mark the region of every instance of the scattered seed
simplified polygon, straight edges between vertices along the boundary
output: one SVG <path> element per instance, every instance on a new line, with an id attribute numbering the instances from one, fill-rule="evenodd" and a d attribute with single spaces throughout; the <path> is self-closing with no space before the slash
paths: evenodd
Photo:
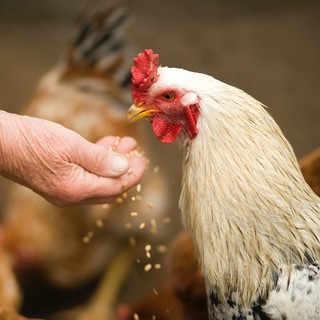
<path id="1" fill-rule="evenodd" d="M 112 150 L 115 151 L 119 145 L 119 144 L 121 140 L 121 139 L 118 135 L 115 139 L 114 143 L 112 147 Z"/>
<path id="2" fill-rule="evenodd" d="M 159 270 L 160 268 L 161 270 L 161 264 L 158 263 L 154 265 L 154 268 Z"/>
<path id="3" fill-rule="evenodd" d="M 144 268 L 145 272 L 151 271 L 150 270 L 152 269 L 152 265 L 151 264 L 147 264 L 147 266 L 146 264 Z"/>
<path id="4" fill-rule="evenodd" d="M 170 223 L 171 223 L 171 218 L 169 217 L 167 217 L 163 219 L 163 223 L 167 224 Z"/>
<path id="5" fill-rule="evenodd" d="M 151 226 L 154 228 L 158 227 L 157 226 L 156 221 L 153 217 L 151 220 Z"/>
<path id="6" fill-rule="evenodd" d="M 139 195 L 137 195 L 135 196 L 136 200 L 137 201 L 141 201 L 142 199 L 143 198 Z"/>
<path id="7" fill-rule="evenodd" d="M 138 216 L 138 213 L 136 212 L 131 212 L 130 215 L 134 217 Z"/>
<path id="8" fill-rule="evenodd" d="M 125 199 L 129 198 L 128 197 L 128 196 L 127 192 L 126 192 L 122 194 L 122 198 Z"/>
<path id="9" fill-rule="evenodd" d="M 132 174 L 133 173 L 133 169 L 131 168 L 129 168 L 127 172 L 127 174 Z"/>
<path id="10" fill-rule="evenodd" d="M 118 197 L 116 200 L 117 203 L 123 203 L 124 200 L 122 199 L 124 198 Z"/>
<path id="11" fill-rule="evenodd" d="M 104 224 L 102 219 L 96 219 L 96 221 L 95 222 L 97 227 L 102 228 Z"/>
<path id="12" fill-rule="evenodd" d="M 136 313 L 134 313 L 133 318 L 135 320 L 139 320 L 140 319 L 138 314 Z"/>
<path id="13" fill-rule="evenodd" d="M 125 228 L 127 229 L 131 229 L 132 228 L 132 224 L 128 222 L 125 224 Z"/>
<path id="14" fill-rule="evenodd" d="M 141 192 L 141 187 L 142 189 L 141 184 L 138 184 L 136 188 L 137 190 L 137 192 Z"/>
<path id="15" fill-rule="evenodd" d="M 102 209 L 109 209 L 110 205 L 108 204 L 103 204 L 101 205 Z"/>
<path id="16" fill-rule="evenodd" d="M 156 166 L 155 168 L 154 166 L 153 173 L 157 174 L 155 173 L 158 173 L 160 168 L 158 167 L 160 166 Z"/>
<path id="17" fill-rule="evenodd" d="M 146 252 L 146 256 L 149 260 L 151 257 L 151 255 L 149 251 Z"/>
<path id="18" fill-rule="evenodd" d="M 89 243 L 94 235 L 94 232 L 93 231 L 89 231 L 82 239 L 83 242 L 87 244 L 88 243 Z"/>
<path id="19" fill-rule="evenodd" d="M 136 245 L 136 239 L 134 237 L 130 237 L 129 240 L 129 244 L 131 247 L 135 247 Z"/>
<path id="20" fill-rule="evenodd" d="M 167 247 L 164 245 L 159 245 L 157 248 L 157 250 L 158 252 L 163 253 L 167 252 Z"/>
<path id="21" fill-rule="evenodd" d="M 159 291 L 158 293 L 157 289 L 153 288 L 153 291 L 155 295 L 159 295 Z"/>
<path id="22" fill-rule="evenodd" d="M 149 244 L 148 243 L 145 247 L 145 251 L 150 251 L 151 249 L 151 245 Z"/>
<path id="23" fill-rule="evenodd" d="M 152 228 L 151 227 L 150 232 L 152 235 L 157 235 L 158 233 L 158 232 L 157 228 Z"/>
<path id="24" fill-rule="evenodd" d="M 134 196 L 132 196 L 131 199 L 133 202 L 136 201 L 136 197 Z"/>
<path id="25" fill-rule="evenodd" d="M 139 227 L 139 229 L 143 229 L 145 227 L 145 223 L 141 223 Z"/>
<path id="26" fill-rule="evenodd" d="M 140 264 L 142 262 L 138 259 L 136 259 L 136 262 Z"/>
<path id="27" fill-rule="evenodd" d="M 155 208 L 154 207 L 154 204 L 150 202 L 148 202 L 147 206 L 151 209 Z"/>
<path id="28" fill-rule="evenodd" d="M 83 242 L 87 244 L 88 243 L 89 243 L 91 239 L 86 236 L 85 235 L 82 239 Z"/>

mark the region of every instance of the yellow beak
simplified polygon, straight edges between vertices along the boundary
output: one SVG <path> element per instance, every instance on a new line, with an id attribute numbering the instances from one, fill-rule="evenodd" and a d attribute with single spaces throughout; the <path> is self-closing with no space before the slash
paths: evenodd
<path id="1" fill-rule="evenodd" d="M 138 105 L 132 104 L 128 111 L 127 117 L 130 123 L 133 122 L 134 122 L 143 118 L 150 117 L 155 113 L 161 112 L 160 110 L 152 108 L 147 106 L 143 103 L 139 103 Z"/>

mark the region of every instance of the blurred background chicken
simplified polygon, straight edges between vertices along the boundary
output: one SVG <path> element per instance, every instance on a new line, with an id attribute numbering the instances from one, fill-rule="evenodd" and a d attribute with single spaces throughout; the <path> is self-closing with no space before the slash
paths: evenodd
<path id="1" fill-rule="evenodd" d="M 124 194 L 112 205 L 59 208 L 52 205 L 30 190 L 22 186 L 15 184 L 10 187 L 3 221 L 4 247 L 11 255 L 15 269 L 22 276 L 21 281 L 28 288 L 25 294 L 25 305 L 36 292 L 36 281 L 69 290 L 67 296 L 72 296 L 70 289 L 75 293 L 83 286 L 91 283 L 98 278 L 109 263 L 118 264 L 112 259 L 119 259 L 119 267 L 113 267 L 113 271 L 108 296 L 110 301 L 105 301 L 106 308 L 115 301 L 122 283 L 137 257 L 128 248 L 142 248 L 143 257 L 147 258 L 144 253 L 145 244 L 160 240 L 167 226 L 162 221 L 168 214 L 166 208 L 168 201 L 166 183 L 162 174 L 157 172 L 154 162 L 150 158 L 150 169 L 139 186 L 130 192 Z M 20 113 L 57 122 L 76 131 L 90 141 L 94 142 L 106 135 L 131 136 L 137 140 L 142 151 L 149 155 L 147 141 L 142 127 L 128 125 L 126 115 L 130 81 L 129 66 L 132 60 L 125 35 L 128 19 L 127 11 L 119 4 L 104 6 L 97 4 L 86 7 L 80 19 L 76 32 L 66 53 L 56 66 L 42 78 L 34 95 L 29 104 Z M 67 308 L 66 296 L 59 291 L 61 298 L 56 297 L 57 304 L 52 309 Z M 112 318 L 112 309 L 108 317 Z M 117 149 L 117 141 L 113 148 Z M 47 290 L 41 293 L 46 295 Z M 142 264 L 144 258 L 140 258 Z"/>

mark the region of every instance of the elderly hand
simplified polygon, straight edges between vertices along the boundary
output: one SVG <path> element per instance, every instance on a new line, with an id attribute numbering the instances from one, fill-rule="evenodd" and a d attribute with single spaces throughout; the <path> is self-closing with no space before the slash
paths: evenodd
<path id="1" fill-rule="evenodd" d="M 95 144 L 88 141 L 75 132 L 56 123 L 32 117 L 16 115 L 1 111 L 0 116 L 0 173 L 4 176 L 30 188 L 55 205 L 66 206 L 78 204 L 95 204 L 111 202 L 122 193 L 136 184 L 141 180 L 146 167 L 146 159 L 134 151 L 138 145 L 134 139 L 127 137 L 120 139 L 111 136 L 103 138 Z M 114 145 L 116 151 L 111 150 Z"/>

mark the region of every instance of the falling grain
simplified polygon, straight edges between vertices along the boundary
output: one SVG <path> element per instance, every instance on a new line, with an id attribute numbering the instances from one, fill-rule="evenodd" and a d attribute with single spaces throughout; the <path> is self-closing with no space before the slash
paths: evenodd
<path id="1" fill-rule="evenodd" d="M 145 246 L 145 251 L 150 251 L 152 247 L 150 246 L 152 245 L 148 244 Z"/>
<path id="2" fill-rule="evenodd" d="M 154 265 L 154 268 L 158 270 L 161 269 L 161 264 L 158 263 Z"/>
<path id="3" fill-rule="evenodd" d="M 171 223 L 171 218 L 169 217 L 167 217 L 163 219 L 163 223 L 167 224 Z"/>
<path id="4" fill-rule="evenodd" d="M 145 228 L 145 223 L 144 222 L 139 225 L 139 229 L 141 229 Z"/>
<path id="5" fill-rule="evenodd" d="M 146 264 L 148 265 L 145 265 L 144 270 L 145 272 L 149 272 L 152 268 L 152 265 L 151 264 Z"/>
<path id="6" fill-rule="evenodd" d="M 96 226 L 99 228 L 102 228 L 104 224 L 102 219 L 96 219 L 95 224 L 96 222 Z"/>
<path id="7" fill-rule="evenodd" d="M 134 237 L 130 237 L 129 240 L 129 244 L 131 247 L 135 247 L 136 245 L 136 239 Z"/>
<path id="8" fill-rule="evenodd" d="M 156 220 L 153 218 L 149 221 L 151 222 L 151 226 L 154 228 L 157 228 Z"/>
<path id="9" fill-rule="evenodd" d="M 128 222 L 126 223 L 125 224 L 125 228 L 127 229 L 131 229 L 132 228 L 132 224 Z"/>
<path id="10" fill-rule="evenodd" d="M 156 166 L 155 168 L 154 166 L 153 173 L 157 174 L 158 173 L 160 169 L 159 166 Z"/>
<path id="11" fill-rule="evenodd" d="M 116 200 L 117 203 L 123 203 L 124 199 L 122 197 L 118 197 Z"/>
<path id="12" fill-rule="evenodd" d="M 157 248 L 157 250 L 159 253 L 163 253 L 167 252 L 167 247 L 164 245 L 159 245 Z"/>
<path id="13" fill-rule="evenodd" d="M 137 192 L 141 192 L 141 187 L 142 189 L 141 184 L 138 184 L 136 188 Z"/>
<path id="14" fill-rule="evenodd" d="M 133 217 L 139 216 L 138 215 L 138 213 L 136 212 L 132 212 L 129 214 Z"/>
<path id="15" fill-rule="evenodd" d="M 133 314 L 133 319 L 135 320 L 139 320 L 140 319 L 138 314 L 136 313 Z"/>
<path id="16" fill-rule="evenodd" d="M 147 206 L 149 207 L 147 208 L 153 209 L 154 208 L 154 204 L 150 202 L 148 202 Z"/>

